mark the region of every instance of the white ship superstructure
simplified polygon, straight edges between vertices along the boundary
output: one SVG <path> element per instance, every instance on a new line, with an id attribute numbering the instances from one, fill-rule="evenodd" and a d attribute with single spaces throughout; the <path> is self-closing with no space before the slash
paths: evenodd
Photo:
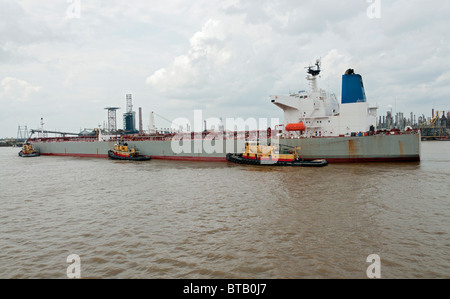
<path id="1" fill-rule="evenodd" d="M 340 104 L 334 94 L 328 94 L 325 90 L 317 88 L 317 77 L 321 73 L 319 59 L 314 67 L 308 67 L 308 75 L 307 79 L 311 84 L 311 92 L 302 91 L 283 96 L 270 96 L 273 103 L 284 111 L 284 125 L 280 126 L 280 129 L 286 137 L 328 137 L 349 136 L 365 132 L 374 131 L 376 127 L 377 115 L 377 107 L 372 107 L 366 100 L 364 88 L 361 76 L 354 74 L 353 70 L 349 69 L 343 77 L 343 81 L 342 104 Z M 288 124 L 298 124 L 304 129 L 298 130 L 290 130 Z"/>

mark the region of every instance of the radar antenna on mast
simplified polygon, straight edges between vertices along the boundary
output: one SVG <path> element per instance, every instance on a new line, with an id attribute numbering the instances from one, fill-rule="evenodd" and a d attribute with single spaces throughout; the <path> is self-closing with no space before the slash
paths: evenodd
<path id="1" fill-rule="evenodd" d="M 321 59 L 317 59 L 315 65 L 315 69 L 314 66 L 305 67 L 307 68 L 307 73 L 315 77 L 319 75 L 321 71 L 320 67 L 321 65 Z"/>
<path id="2" fill-rule="evenodd" d="M 317 76 L 319 76 L 321 71 L 321 59 L 317 59 L 315 65 L 313 66 L 306 67 L 308 75 L 306 78 L 310 83 L 311 87 L 311 89 L 313 92 L 317 92 L 318 91 L 317 84 Z"/>

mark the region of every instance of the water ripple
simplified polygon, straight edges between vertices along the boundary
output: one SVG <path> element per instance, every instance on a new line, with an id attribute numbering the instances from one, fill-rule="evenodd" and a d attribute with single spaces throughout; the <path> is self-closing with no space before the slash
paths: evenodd
<path id="1" fill-rule="evenodd" d="M 335 278 L 366 278 L 367 258 L 370 254 L 380 254 L 383 278 L 450 278 L 450 260 L 448 256 L 450 245 L 450 208 L 448 183 L 450 176 L 449 143 L 424 143 L 422 163 L 332 164 L 322 169 L 244 167 L 222 163 L 201 163 L 157 161 L 146 163 L 118 163 L 105 159 L 91 159 L 44 157 L 29 160 L 17 158 L 16 149 L 1 148 L 0 199 L 0 278 L 66 278 L 67 259 L 70 254 L 80 255 L 83 278 Z"/>

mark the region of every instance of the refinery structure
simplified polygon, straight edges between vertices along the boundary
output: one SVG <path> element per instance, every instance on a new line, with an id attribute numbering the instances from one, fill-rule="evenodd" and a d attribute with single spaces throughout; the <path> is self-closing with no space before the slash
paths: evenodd
<path id="1" fill-rule="evenodd" d="M 136 116 L 136 113 L 133 109 L 132 94 L 126 94 L 126 111 L 123 115 L 123 128 L 119 130 L 118 125 L 117 111 L 121 109 L 120 107 L 106 107 L 105 110 L 107 110 L 107 121 L 103 125 L 103 129 L 99 128 L 100 133 L 104 135 L 140 134 L 144 134 L 143 123 L 142 109 L 140 106 L 138 109 L 138 116 Z M 98 133 L 97 128 L 86 133 L 93 135 L 97 135 Z M 153 118 L 153 115 L 150 117 Z"/>
<path id="2" fill-rule="evenodd" d="M 450 111 L 436 111 L 433 108 L 431 112 L 431 117 L 427 117 L 423 114 L 419 116 L 411 113 L 405 117 L 404 113 L 400 112 L 393 114 L 392 110 L 387 112 L 385 116 L 379 116 L 377 128 L 379 130 L 386 130 L 405 129 L 420 130 L 423 141 L 432 140 L 448 140 L 450 137 Z"/>

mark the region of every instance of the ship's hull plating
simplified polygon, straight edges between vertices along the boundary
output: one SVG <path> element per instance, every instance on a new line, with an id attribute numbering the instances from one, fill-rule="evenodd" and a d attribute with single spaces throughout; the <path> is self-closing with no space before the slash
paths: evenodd
<path id="1" fill-rule="evenodd" d="M 301 138 L 297 139 L 279 139 L 280 144 L 296 147 L 301 147 L 301 157 L 307 160 L 318 159 L 326 159 L 329 163 L 344 162 L 377 162 L 400 161 L 420 161 L 420 134 L 402 134 L 400 135 L 378 135 L 358 137 Z M 244 140 L 231 140 L 218 141 L 202 140 L 180 142 L 167 140 L 163 141 L 148 140 L 146 141 L 127 141 L 129 145 L 138 149 L 142 155 L 147 155 L 155 159 L 191 161 L 226 161 L 226 153 L 243 153 Z M 114 146 L 115 142 L 83 141 L 66 141 L 62 142 L 34 140 L 30 143 L 43 155 L 89 157 L 108 158 L 108 153 Z"/>

